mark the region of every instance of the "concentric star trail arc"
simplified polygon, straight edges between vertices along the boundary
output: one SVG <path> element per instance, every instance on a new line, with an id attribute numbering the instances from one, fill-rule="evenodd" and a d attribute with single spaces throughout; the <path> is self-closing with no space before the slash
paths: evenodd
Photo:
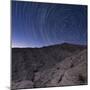
<path id="1" fill-rule="evenodd" d="M 87 6 L 83 5 L 74 5 L 56 4 L 46 3 L 34 2 L 16 1 L 12 1 L 12 47 L 40 47 L 52 45 L 56 44 L 60 44 L 64 42 L 78 44 L 86 44 L 87 42 Z"/>

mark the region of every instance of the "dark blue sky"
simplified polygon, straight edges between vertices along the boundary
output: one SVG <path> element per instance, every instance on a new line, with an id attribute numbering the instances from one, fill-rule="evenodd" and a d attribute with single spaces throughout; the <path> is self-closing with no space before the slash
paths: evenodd
<path id="1" fill-rule="evenodd" d="M 86 44 L 87 42 L 87 8 L 86 6 L 78 5 L 73 5 L 55 4 L 46 3 L 30 2 L 16 1 L 12 1 L 12 47 L 41 47 L 56 44 L 60 44 L 64 42 L 72 43 L 77 44 Z"/>

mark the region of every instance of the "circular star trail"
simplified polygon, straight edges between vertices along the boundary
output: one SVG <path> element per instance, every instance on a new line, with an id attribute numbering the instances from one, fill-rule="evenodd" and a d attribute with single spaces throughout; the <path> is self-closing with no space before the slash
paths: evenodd
<path id="1" fill-rule="evenodd" d="M 56 44 L 60 44 L 64 42 L 78 44 L 86 44 L 87 42 L 87 6 L 83 5 L 74 5 L 56 4 L 45 3 L 33 2 L 16 1 L 12 1 L 12 47 L 40 47 L 52 45 Z"/>

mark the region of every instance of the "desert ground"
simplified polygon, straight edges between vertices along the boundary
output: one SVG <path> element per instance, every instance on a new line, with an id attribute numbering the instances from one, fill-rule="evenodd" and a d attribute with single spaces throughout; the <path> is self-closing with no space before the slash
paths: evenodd
<path id="1" fill-rule="evenodd" d="M 87 85 L 87 47 L 83 45 L 77 45 L 65 43 L 62 43 L 64 44 L 48 46 L 39 48 L 12 48 L 12 60 L 11 67 L 12 65 L 11 76 L 11 89 L 17 90 L 18 89 L 38 88 L 49 87 L 55 87 L 77 85 Z"/>

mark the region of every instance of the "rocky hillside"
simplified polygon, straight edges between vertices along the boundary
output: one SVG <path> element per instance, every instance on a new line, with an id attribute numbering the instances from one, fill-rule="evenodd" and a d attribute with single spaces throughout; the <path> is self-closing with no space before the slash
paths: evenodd
<path id="1" fill-rule="evenodd" d="M 87 84 L 87 53 L 86 46 L 76 45 L 64 43 L 63 44 L 39 48 L 12 48 L 12 85 L 12 89 L 27 88 L 31 88 L 46 87 L 61 86 L 66 85 L 82 85 Z"/>

